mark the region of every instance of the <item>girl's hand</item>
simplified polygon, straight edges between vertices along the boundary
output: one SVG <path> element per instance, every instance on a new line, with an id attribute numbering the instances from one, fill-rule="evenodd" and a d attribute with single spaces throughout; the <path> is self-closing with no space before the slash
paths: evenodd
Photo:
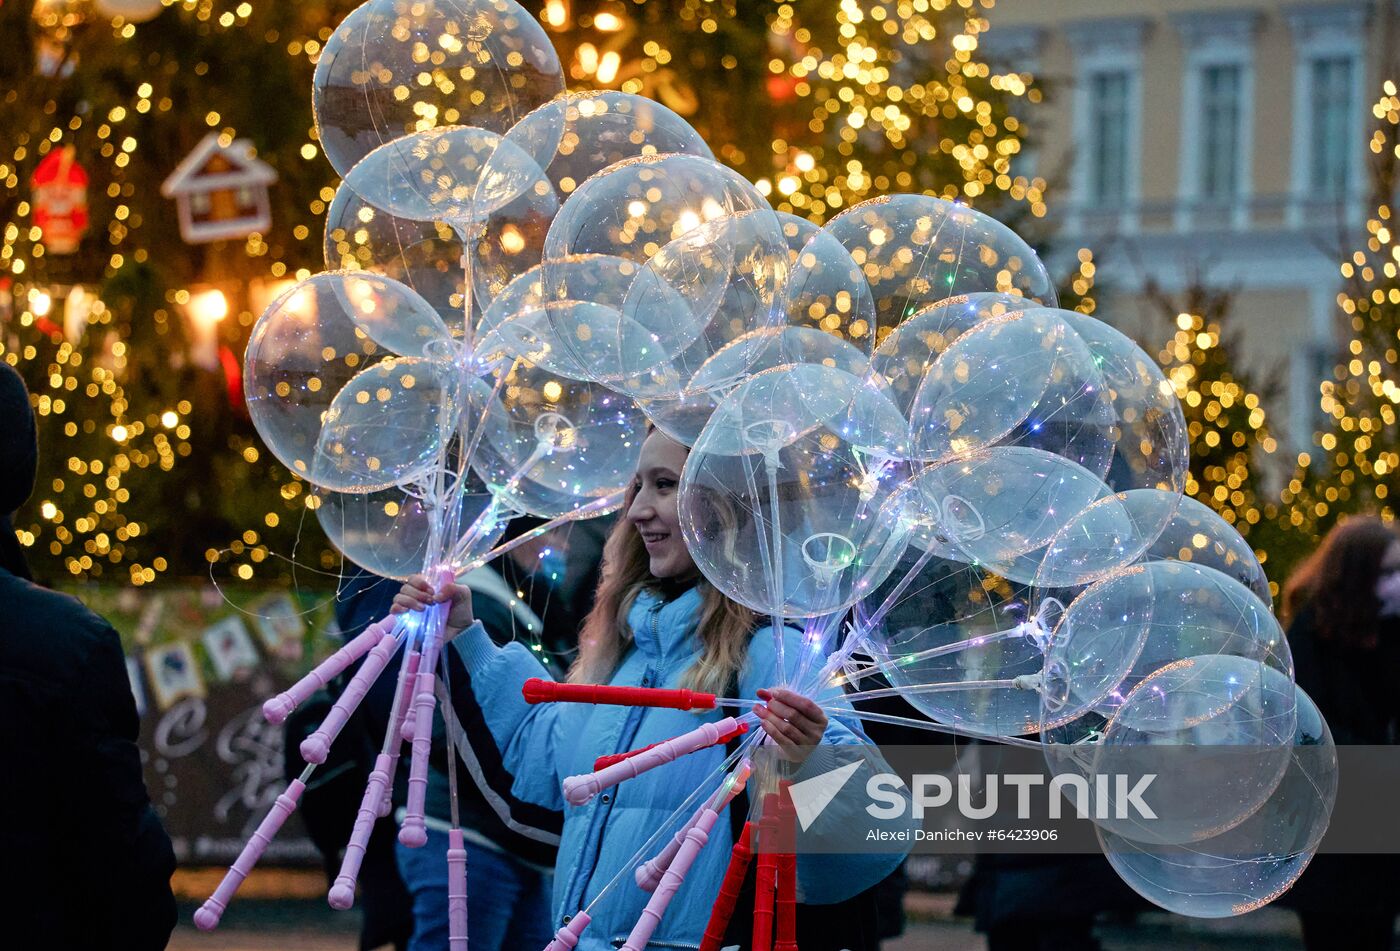
<path id="1" fill-rule="evenodd" d="M 815 702 L 804 696 L 784 688 L 758 689 L 758 697 L 765 702 L 754 706 L 753 711 L 759 718 L 764 730 L 779 746 L 788 760 L 801 763 L 821 741 L 828 724 L 828 719 Z"/>
<path id="2" fill-rule="evenodd" d="M 414 575 L 409 578 L 394 598 L 391 613 L 396 614 L 423 610 L 431 605 L 451 601 L 451 607 L 449 611 L 443 636 L 444 642 L 450 640 L 473 623 L 474 618 L 472 610 L 470 589 L 463 585 L 449 582 L 436 592 L 423 575 Z"/>

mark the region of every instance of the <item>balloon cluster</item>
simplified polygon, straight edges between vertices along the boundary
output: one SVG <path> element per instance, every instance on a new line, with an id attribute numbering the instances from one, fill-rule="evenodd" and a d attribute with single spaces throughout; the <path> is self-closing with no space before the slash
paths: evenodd
<path id="1" fill-rule="evenodd" d="M 1172 388 L 1152 359 L 1108 323 L 1058 308 L 1052 282 L 1033 250 L 1010 229 L 969 207 L 924 195 L 889 195 L 848 208 L 821 227 L 773 210 L 755 186 L 722 165 L 680 115 L 625 92 L 565 93 L 560 63 L 543 30 L 514 0 L 368 0 L 328 40 L 314 76 L 319 142 L 343 181 L 327 213 L 326 270 L 288 291 L 261 316 L 246 351 L 246 393 L 254 424 L 275 455 L 319 491 L 319 521 L 346 558 L 382 576 L 451 578 L 499 554 L 505 522 L 520 512 L 557 524 L 619 507 L 649 423 L 691 448 L 679 491 L 684 539 L 704 578 L 734 600 L 802 633 L 800 656 L 777 655 L 781 682 L 825 701 L 832 714 L 879 719 L 855 703 L 897 693 L 926 716 L 916 726 L 1042 747 L 1052 772 L 1093 777 L 1107 751 L 1194 746 L 1264 750 L 1265 767 L 1183 786 L 1156 823 L 1100 822 L 1102 848 L 1130 886 L 1166 908 L 1203 917 L 1242 913 L 1287 889 L 1316 849 L 1335 798 L 1335 763 L 1295 755 L 1301 746 L 1331 746 L 1325 722 L 1299 688 L 1259 561 L 1231 525 L 1184 495 L 1188 460 L 1186 424 Z M 360 697 L 402 647 L 395 713 L 331 901 L 348 907 L 370 826 L 387 811 L 387 787 L 406 734 L 414 739 L 404 844 L 423 842 L 422 798 L 444 613 L 437 609 L 377 624 L 264 710 L 277 721 L 319 684 L 366 657 L 340 704 L 301 750 L 313 770 Z M 569 781 L 570 800 L 726 738 L 743 737 L 717 788 L 697 790 L 649 846 L 676 837 L 658 856 L 636 855 L 637 880 L 684 874 L 697 823 L 710 822 L 748 778 L 761 733 L 747 714 Z M 295 805 L 309 771 L 287 791 L 196 921 L 211 928 L 269 837 Z M 638 691 L 579 697 L 535 686 L 535 700 L 679 704 Z M 641 948 L 675 887 L 658 890 L 627 946 Z M 553 945 L 572 948 L 590 916 L 583 910 Z M 455 903 L 453 941 L 467 936 Z"/>

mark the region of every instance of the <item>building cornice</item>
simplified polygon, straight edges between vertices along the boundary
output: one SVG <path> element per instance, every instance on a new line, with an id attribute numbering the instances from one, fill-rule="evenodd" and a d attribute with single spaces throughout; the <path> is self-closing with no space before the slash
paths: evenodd
<path id="1" fill-rule="evenodd" d="M 1140 53 L 1151 25 L 1151 20 L 1144 17 L 1124 17 L 1075 21 L 1065 25 L 1064 30 L 1067 39 L 1076 57 L 1094 56 L 1109 53 Z"/>

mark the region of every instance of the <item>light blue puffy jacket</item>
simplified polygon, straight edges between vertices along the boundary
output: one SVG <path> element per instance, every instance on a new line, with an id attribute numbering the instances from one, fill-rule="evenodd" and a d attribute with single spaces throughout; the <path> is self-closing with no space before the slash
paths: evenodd
<path id="1" fill-rule="evenodd" d="M 527 678 L 550 676 L 522 643 L 497 647 L 477 623 L 451 642 L 470 676 L 472 687 L 508 770 L 515 776 L 513 792 L 520 799 L 564 812 L 564 824 L 554 882 L 552 927 L 584 908 L 615 878 L 624 878 L 599 905 L 578 947 L 582 951 L 613 951 L 630 932 L 650 896 L 633 883 L 631 859 L 701 784 L 712 790 L 719 784 L 717 770 L 727 754 L 721 745 L 686 756 L 608 790 L 579 808 L 564 801 L 561 785 L 566 777 L 591 772 L 597 756 L 635 749 L 689 732 L 704 722 L 722 719 L 723 712 L 555 703 L 529 706 L 520 691 Z M 668 602 L 649 592 L 639 596 L 627 618 L 635 637 L 609 684 L 676 688 L 700 652 L 696 628 L 701 596 L 694 587 Z M 647 946 L 654 949 L 697 949 L 728 862 L 732 842 L 727 808 Z M 798 856 L 799 900 L 819 904 L 843 900 L 871 886 L 890 873 L 904 856 L 887 853 Z M 771 627 L 755 633 L 739 681 L 740 696 L 749 697 L 778 681 Z M 823 743 L 869 744 L 858 726 L 831 719 Z M 788 669 L 794 668 L 800 636 L 789 629 L 785 643 Z"/>

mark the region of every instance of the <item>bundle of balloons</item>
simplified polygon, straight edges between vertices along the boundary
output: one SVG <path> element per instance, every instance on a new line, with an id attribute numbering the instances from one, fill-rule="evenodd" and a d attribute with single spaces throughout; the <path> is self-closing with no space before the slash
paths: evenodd
<path id="1" fill-rule="evenodd" d="M 505 523 L 521 512 L 546 520 L 536 532 L 619 508 L 650 424 L 690 447 L 679 499 L 685 542 L 704 577 L 727 596 L 802 636 L 797 657 L 775 637 L 779 680 L 838 714 L 1041 748 L 1052 772 L 1093 777 L 1104 753 L 1191 746 L 1265 750 L 1265 767 L 1175 785 L 1156 823 L 1096 819 L 1102 849 L 1129 886 L 1166 909 L 1207 918 L 1248 912 L 1288 889 L 1316 850 L 1335 802 L 1335 755 L 1323 717 L 1298 687 L 1261 564 L 1239 533 L 1207 507 L 1183 496 L 1188 469 L 1187 429 L 1174 391 L 1150 356 L 1102 320 L 1062 309 L 1037 254 L 1010 229 L 969 207 L 925 195 L 890 195 L 852 206 L 820 227 L 772 209 L 758 188 L 722 165 L 684 119 L 656 102 L 622 92 L 565 92 L 560 62 L 541 26 L 512 0 L 368 0 L 327 41 L 314 77 L 318 141 L 343 180 L 327 213 L 325 271 L 298 284 L 261 315 L 246 351 L 245 386 L 252 419 L 273 454 L 318 490 L 320 523 L 347 559 L 381 576 L 451 579 L 502 553 Z M 401 747 L 411 740 L 409 798 L 401 842 L 424 843 L 423 808 L 445 606 L 378 622 L 263 710 L 276 723 L 322 684 L 362 662 L 331 714 L 301 748 L 308 770 L 287 788 L 195 922 L 212 928 L 371 683 L 400 655 L 394 715 L 329 902 L 349 908 L 370 828 L 384 814 Z M 749 778 L 763 733 L 745 712 L 566 782 L 570 802 L 726 738 L 740 744 L 632 861 L 636 881 L 614 881 L 589 907 L 630 886 L 654 892 L 626 948 L 641 949 L 720 812 Z M 702 694 L 532 683 L 528 699 L 712 707 L 741 701 Z M 453 948 L 466 948 L 465 863 L 454 791 L 450 884 Z M 863 711 L 863 700 L 903 696 L 922 717 Z M 779 933 L 786 927 L 784 865 L 759 861 L 778 889 Z M 550 946 L 573 948 L 590 916 L 584 908 Z"/>

